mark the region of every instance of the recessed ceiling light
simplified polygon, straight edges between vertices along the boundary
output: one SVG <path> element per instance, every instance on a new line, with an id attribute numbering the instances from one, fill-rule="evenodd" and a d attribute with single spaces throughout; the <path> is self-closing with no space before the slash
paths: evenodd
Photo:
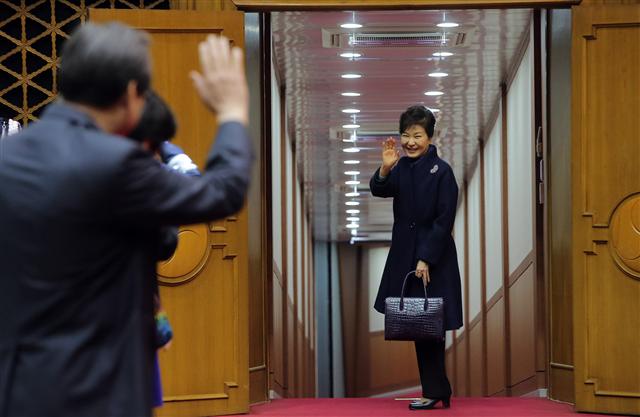
<path id="1" fill-rule="evenodd" d="M 345 159 L 344 164 L 351 165 L 355 165 L 360 163 L 360 161 L 358 160 L 346 160 Z"/>
<path id="2" fill-rule="evenodd" d="M 356 229 L 360 226 L 356 223 L 349 223 L 351 224 L 347 224 L 346 227 L 350 229 Z"/>
<path id="3" fill-rule="evenodd" d="M 342 112 L 348 114 L 355 114 L 360 113 L 360 111 L 359 109 L 351 108 L 345 108 L 347 109 L 342 109 Z"/>
<path id="4" fill-rule="evenodd" d="M 344 147 L 343 152 L 348 153 L 356 153 L 360 152 L 360 148 L 355 147 L 351 147 L 349 148 L 345 148 Z"/>
<path id="5" fill-rule="evenodd" d="M 361 74 L 351 73 L 345 73 L 347 74 L 342 74 L 341 77 L 345 79 L 357 79 L 362 77 L 362 75 Z"/>
<path id="6" fill-rule="evenodd" d="M 357 229 L 352 229 L 351 231 L 351 235 L 353 236 L 357 236 Z M 353 240 L 352 239 L 351 244 L 353 244 Z"/>
<path id="7" fill-rule="evenodd" d="M 357 197 L 361 194 L 358 192 L 353 191 L 355 192 L 351 192 L 345 193 L 346 198 L 347 197 Z"/>
<path id="8" fill-rule="evenodd" d="M 428 74 L 430 77 L 434 77 L 438 78 L 443 77 L 447 77 L 448 75 L 448 73 L 442 72 L 433 72 Z"/>
<path id="9" fill-rule="evenodd" d="M 361 94 L 356 92 L 344 92 L 340 95 L 347 97 L 357 97 L 361 96 Z"/>
<path id="10" fill-rule="evenodd" d="M 346 53 L 341 53 L 340 56 L 344 58 L 358 58 L 362 56 L 360 53 L 350 52 L 344 52 Z"/>
<path id="11" fill-rule="evenodd" d="M 360 203 L 356 201 L 348 201 L 344 203 L 348 206 L 356 206 L 360 205 Z"/>
<path id="12" fill-rule="evenodd" d="M 339 26 L 346 29 L 357 29 L 362 27 L 362 25 L 357 23 L 344 23 Z"/>
<path id="13" fill-rule="evenodd" d="M 450 52 L 446 52 L 445 51 L 441 52 L 437 52 L 433 53 L 433 56 L 440 57 L 449 57 L 454 55 L 454 54 Z"/>
<path id="14" fill-rule="evenodd" d="M 360 125 L 358 124 L 346 124 L 341 126 L 343 127 L 341 128 L 348 129 L 355 129 L 360 128 Z"/>
<path id="15" fill-rule="evenodd" d="M 436 25 L 439 27 L 444 28 L 451 28 L 458 27 L 459 25 L 458 23 L 450 22 L 442 22 Z"/>
<path id="16" fill-rule="evenodd" d="M 360 181 L 356 180 L 347 180 L 349 181 L 345 181 L 345 185 L 359 185 L 360 183 Z"/>
<path id="17" fill-rule="evenodd" d="M 356 170 L 352 171 L 345 171 L 344 174 L 347 175 L 359 175 L 360 173 L 360 171 L 355 171 Z"/>
<path id="18" fill-rule="evenodd" d="M 356 214 L 360 213 L 360 210 L 356 209 L 346 209 L 348 210 L 344 210 L 349 214 Z"/>
<path id="19" fill-rule="evenodd" d="M 358 217 L 347 217 L 346 220 L 350 222 L 357 222 L 361 219 Z"/>
<path id="20" fill-rule="evenodd" d="M 428 91 L 424 93 L 427 96 L 439 96 L 444 94 L 443 92 L 439 91 Z"/>

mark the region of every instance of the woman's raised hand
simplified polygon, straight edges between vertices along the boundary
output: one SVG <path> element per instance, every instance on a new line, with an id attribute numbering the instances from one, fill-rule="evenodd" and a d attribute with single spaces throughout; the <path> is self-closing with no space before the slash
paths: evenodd
<path id="1" fill-rule="evenodd" d="M 400 153 L 396 146 L 396 142 L 393 137 L 389 137 L 383 141 L 382 148 L 382 165 L 380 171 L 380 176 L 387 176 L 391 170 L 396 164 L 400 157 Z"/>

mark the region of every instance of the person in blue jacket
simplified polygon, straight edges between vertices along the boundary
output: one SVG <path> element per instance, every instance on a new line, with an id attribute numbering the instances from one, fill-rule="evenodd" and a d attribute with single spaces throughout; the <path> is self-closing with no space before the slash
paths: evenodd
<path id="1" fill-rule="evenodd" d="M 391 245 L 374 307 L 379 312 L 384 313 L 386 297 L 400 297 L 403 280 L 407 273 L 415 270 L 418 278 L 408 281 L 407 297 L 424 297 L 423 285 L 427 287 L 428 297 L 444 297 L 445 329 L 452 330 L 462 327 L 462 309 L 460 277 L 455 244 L 452 234 L 458 199 L 458 187 L 451 166 L 438 156 L 436 147 L 431 143 L 435 126 L 435 118 L 432 112 L 422 105 L 411 106 L 401 115 L 399 129 L 401 144 L 406 156 L 401 157 L 394 138 L 387 138 L 383 143 L 382 164 L 370 180 L 370 188 L 373 195 L 378 197 L 393 198 L 394 221 Z M 410 409 L 433 409 L 440 401 L 445 408 L 450 406 L 451 388 L 446 374 L 445 363 L 445 337 L 439 341 L 416 341 L 415 345 L 423 398 L 410 404 Z"/>

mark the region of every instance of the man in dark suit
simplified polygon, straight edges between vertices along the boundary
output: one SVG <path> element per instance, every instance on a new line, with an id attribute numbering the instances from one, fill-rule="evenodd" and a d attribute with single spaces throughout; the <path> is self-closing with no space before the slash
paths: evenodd
<path id="1" fill-rule="evenodd" d="M 245 127 L 248 115 L 248 95 L 241 50 L 230 48 L 227 38 L 211 37 L 199 47 L 203 73 L 192 73 L 194 84 L 206 106 L 216 113 L 220 127 L 202 176 L 196 179 L 169 171 L 136 143 L 116 134 L 127 134 L 138 121 L 150 83 L 150 67 L 146 35 L 119 24 L 99 25 L 85 24 L 64 45 L 58 82 L 62 100 L 49 106 L 40 121 L 0 143 L 0 415 L 27 417 L 150 416 L 154 352 L 153 289 L 157 243 L 154 231 L 163 226 L 203 222 L 231 215 L 242 207 L 247 190 L 253 154 Z"/>

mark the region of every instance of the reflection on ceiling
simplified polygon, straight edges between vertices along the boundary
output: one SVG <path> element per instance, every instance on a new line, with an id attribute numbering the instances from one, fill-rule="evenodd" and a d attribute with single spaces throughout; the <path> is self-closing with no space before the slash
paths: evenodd
<path id="1" fill-rule="evenodd" d="M 490 121 L 500 96 L 500 87 L 517 57 L 519 47 L 528 34 L 532 11 L 527 9 L 508 10 L 407 11 L 331 12 L 281 12 L 272 14 L 273 49 L 275 66 L 284 85 L 290 131 L 296 143 L 298 167 L 303 176 L 305 197 L 310 204 L 315 239 L 323 240 L 389 240 L 393 221 L 391 200 L 371 197 L 368 187 L 369 178 L 380 164 L 381 140 L 391 135 L 398 137 L 398 118 L 409 105 L 422 104 L 437 111 L 437 123 L 434 143 L 438 146 L 441 157 L 451 163 L 460 186 L 476 157 L 479 139 Z"/>

